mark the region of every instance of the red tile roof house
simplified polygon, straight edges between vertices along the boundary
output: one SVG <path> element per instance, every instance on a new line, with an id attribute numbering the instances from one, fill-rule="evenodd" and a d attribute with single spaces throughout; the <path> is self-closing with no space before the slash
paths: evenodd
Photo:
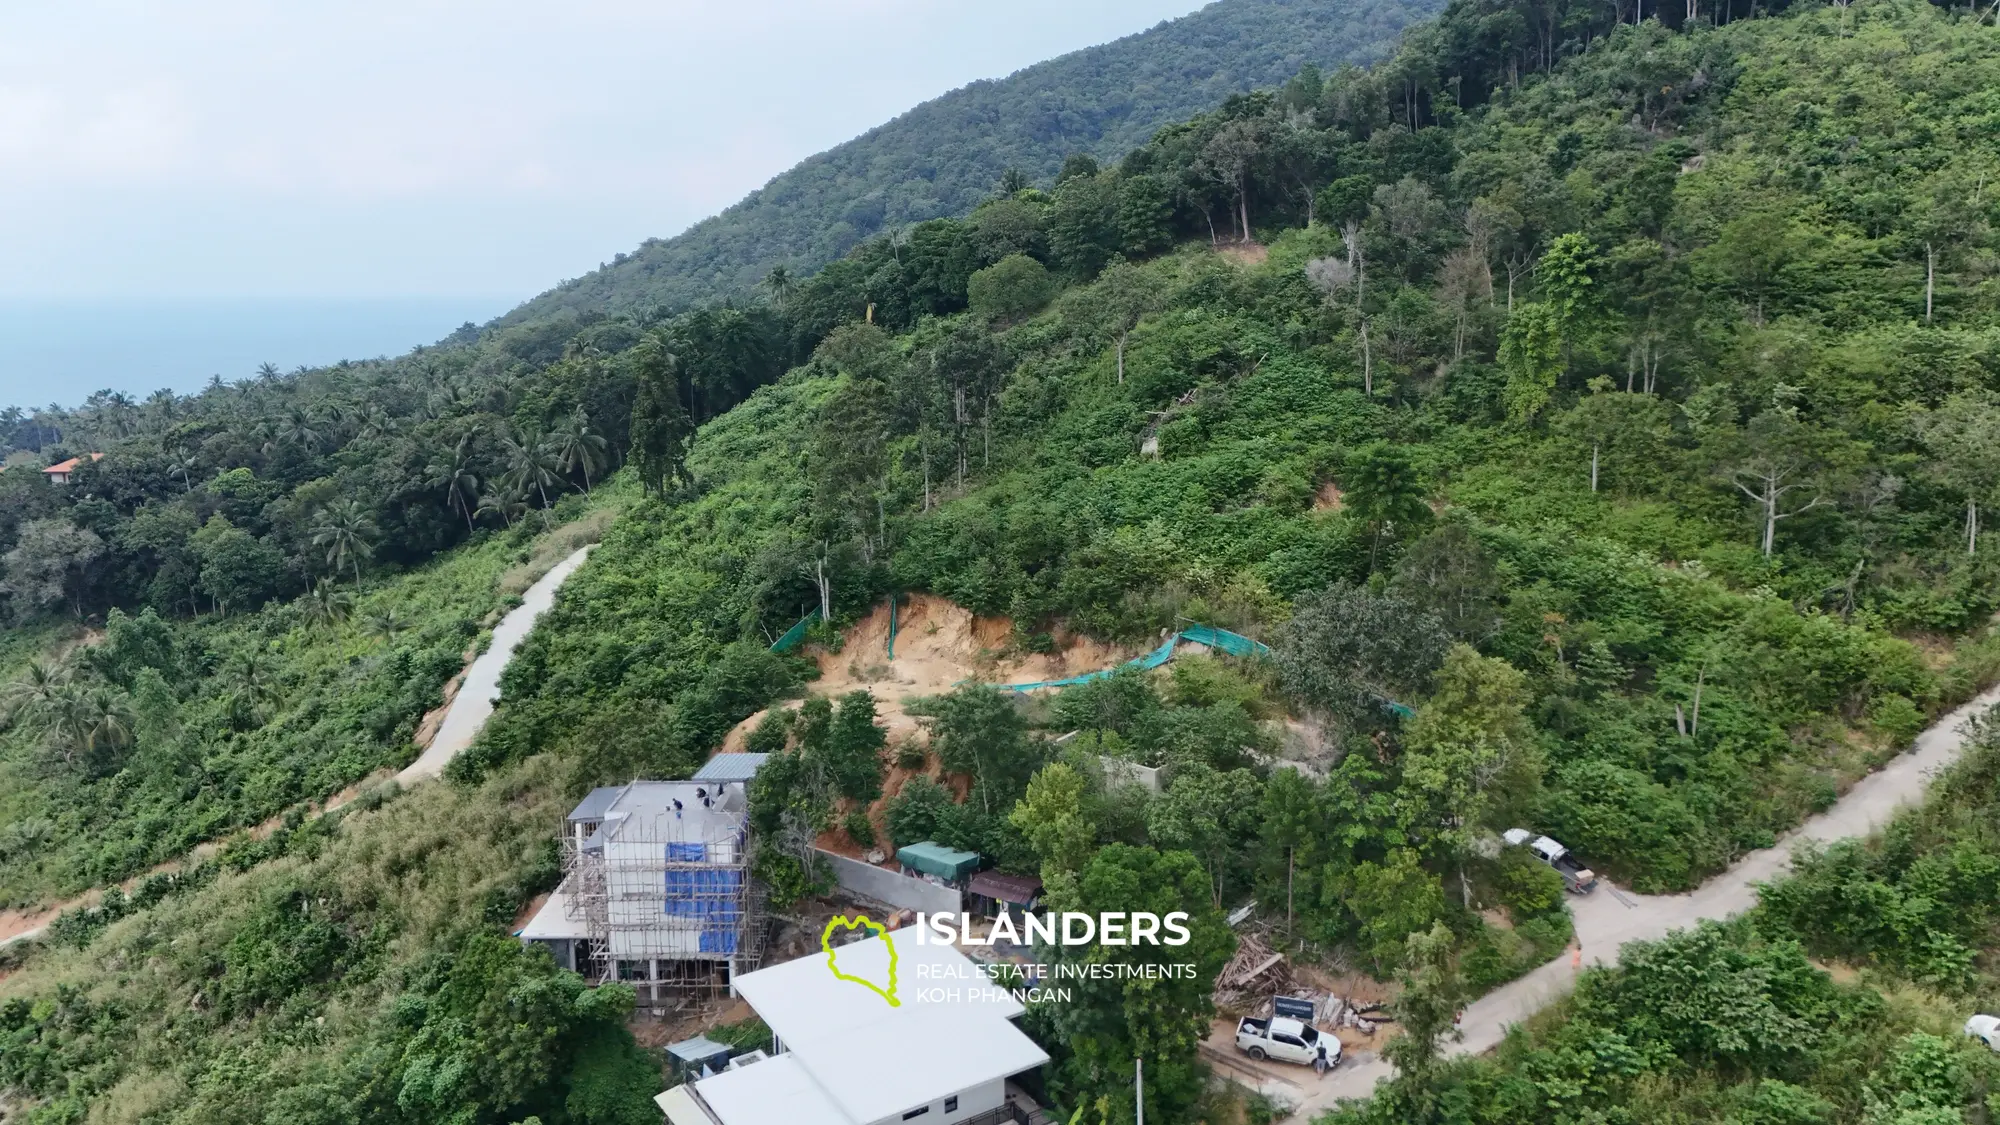
<path id="1" fill-rule="evenodd" d="M 72 475 L 81 462 L 81 457 L 74 457 L 51 466 L 41 471 L 52 484 L 65 485 L 69 483 Z M 90 453 L 89 457 L 93 463 L 102 460 L 105 455 L 101 453 Z"/>

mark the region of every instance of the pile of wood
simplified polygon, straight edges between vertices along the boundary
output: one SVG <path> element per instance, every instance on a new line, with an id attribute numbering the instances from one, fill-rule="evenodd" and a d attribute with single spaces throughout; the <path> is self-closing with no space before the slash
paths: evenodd
<path id="1" fill-rule="evenodd" d="M 1273 1013 L 1275 996 L 1306 1001 L 1313 1006 L 1316 1024 L 1324 1030 L 1351 1028 L 1369 1035 L 1387 1018 L 1380 1003 L 1359 1002 L 1316 986 L 1295 972 L 1284 954 L 1275 950 L 1255 931 L 1239 931 L 1237 952 L 1218 975 L 1212 996 L 1219 1011 L 1233 1015 L 1269 1016 Z"/>
<path id="2" fill-rule="evenodd" d="M 1288 961 L 1282 953 L 1274 951 L 1254 932 L 1239 933 L 1238 950 L 1217 976 L 1212 998 L 1220 1011 L 1249 1012 L 1271 996 L 1292 991 L 1295 983 Z"/>

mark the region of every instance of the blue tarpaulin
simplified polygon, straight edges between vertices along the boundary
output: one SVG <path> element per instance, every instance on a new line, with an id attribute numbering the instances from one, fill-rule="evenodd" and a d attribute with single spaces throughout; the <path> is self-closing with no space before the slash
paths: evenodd
<path id="1" fill-rule="evenodd" d="M 698 949 L 706 953 L 735 953 L 742 912 L 744 874 L 740 868 L 709 865 L 709 847 L 701 843 L 667 843 L 666 848 L 665 913 L 671 916 L 699 919 Z"/>

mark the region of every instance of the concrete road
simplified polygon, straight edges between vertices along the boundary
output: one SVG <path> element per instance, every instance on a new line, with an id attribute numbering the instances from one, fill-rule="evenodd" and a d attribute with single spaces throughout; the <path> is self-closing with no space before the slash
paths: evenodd
<path id="1" fill-rule="evenodd" d="M 521 605 L 510 611 L 494 630 L 490 646 L 474 660 L 431 745 L 413 763 L 398 774 L 397 781 L 404 786 L 439 777 L 446 765 L 469 745 L 491 715 L 500 693 L 499 678 L 538 618 L 552 606 L 557 590 L 582 564 L 593 547 L 587 545 L 559 563 L 524 592 Z"/>
<path id="2" fill-rule="evenodd" d="M 1572 951 L 1469 1005 L 1462 1020 L 1463 1040 L 1447 1049 L 1453 1055 L 1484 1053 L 1499 1044 L 1510 1026 L 1520 1023 L 1570 991 L 1582 966 L 1614 963 L 1624 943 L 1656 939 L 1705 919 L 1724 919 L 1756 905 L 1755 886 L 1782 874 L 1799 844 L 1863 836 L 1885 825 L 1897 810 L 1920 801 L 1933 777 L 1959 757 L 1965 745 L 1965 722 L 2000 704 L 2000 688 L 1993 689 L 1954 711 L 1917 738 L 1912 750 L 1860 781 L 1826 812 L 1812 818 L 1770 848 L 1749 853 L 1727 870 L 1690 893 L 1664 896 L 1635 895 L 1603 883 L 1593 894 L 1569 901 L 1582 954 Z M 1339 1099 L 1367 1097 L 1394 1069 L 1379 1058 L 1357 1052 L 1324 1082 L 1316 1084 L 1296 1113 L 1306 1120 L 1333 1107 Z"/>

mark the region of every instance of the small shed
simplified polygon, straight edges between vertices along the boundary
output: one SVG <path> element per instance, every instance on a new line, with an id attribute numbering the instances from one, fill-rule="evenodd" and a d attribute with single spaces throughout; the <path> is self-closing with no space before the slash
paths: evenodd
<path id="1" fill-rule="evenodd" d="M 965 880 L 978 870 L 982 858 L 975 852 L 954 850 L 932 841 L 925 841 L 903 847 L 897 851 L 896 858 L 904 874 L 927 878 L 951 886 L 963 886 Z"/>
<path id="2" fill-rule="evenodd" d="M 730 1061 L 732 1048 L 699 1035 L 698 1037 L 669 1045 L 666 1050 L 676 1078 L 685 1081 L 724 1071 Z"/>
<path id="3" fill-rule="evenodd" d="M 697 782 L 721 783 L 744 782 L 751 780 L 770 755 L 758 753 L 720 753 L 711 758 L 690 780 Z"/>
<path id="4" fill-rule="evenodd" d="M 973 875 L 967 889 L 974 909 L 985 916 L 996 916 L 1013 908 L 1033 911 L 1043 890 L 1043 882 L 1038 877 L 1007 875 L 992 871 L 984 871 Z"/>

